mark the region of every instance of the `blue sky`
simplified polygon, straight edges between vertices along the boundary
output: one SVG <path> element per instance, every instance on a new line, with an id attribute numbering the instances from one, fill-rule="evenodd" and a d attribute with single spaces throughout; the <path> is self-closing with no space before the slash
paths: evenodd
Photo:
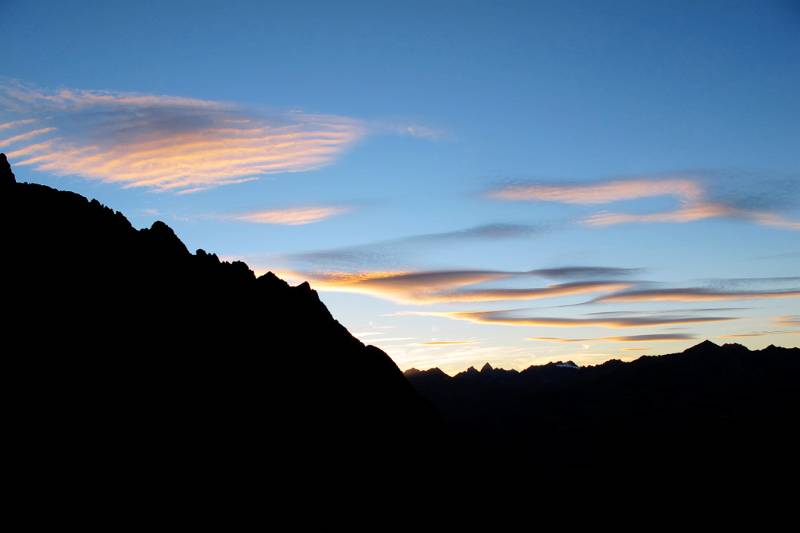
<path id="1" fill-rule="evenodd" d="M 122 211 L 139 228 L 162 218 L 189 245 L 247 261 L 258 273 L 272 269 L 294 281 L 310 280 L 337 318 L 364 340 L 382 347 L 402 368 L 440 366 L 449 372 L 490 361 L 494 366 L 517 367 L 565 358 L 585 363 L 679 350 L 703 338 L 758 347 L 771 343 L 798 346 L 800 270 L 800 7 L 792 1 L 548 2 L 70 2 L 1 0 L 0 9 L 3 61 L 0 71 L 0 149 L 8 154 L 19 178 L 77 191 Z"/>

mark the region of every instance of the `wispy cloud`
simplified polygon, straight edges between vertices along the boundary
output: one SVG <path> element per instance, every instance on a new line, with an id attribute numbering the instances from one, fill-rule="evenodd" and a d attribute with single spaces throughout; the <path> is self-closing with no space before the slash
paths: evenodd
<path id="1" fill-rule="evenodd" d="M 338 206 L 307 206 L 303 207 L 298 207 L 275 209 L 269 209 L 231 215 L 223 217 L 227 219 L 260 224 L 291 225 L 303 225 L 318 222 L 348 212 L 350 208 Z"/>
<path id="2" fill-rule="evenodd" d="M 800 327 L 800 315 L 786 315 L 775 318 L 775 323 L 782 326 L 796 327 Z"/>
<path id="3" fill-rule="evenodd" d="M 340 247 L 292 254 L 286 258 L 292 263 L 313 266 L 319 265 L 327 269 L 334 268 L 345 270 L 360 269 L 373 267 L 384 268 L 386 264 L 408 261 L 411 256 L 427 249 L 435 249 L 448 244 L 476 241 L 491 241 L 529 237 L 542 231 L 541 227 L 532 225 L 495 223 L 481 225 L 455 230 L 406 236 L 394 239 L 389 239 L 360 245 Z"/>
<path id="4" fill-rule="evenodd" d="M 474 344 L 478 341 L 443 341 L 435 340 L 433 341 L 421 342 L 416 344 L 423 346 L 442 346 L 461 345 Z"/>
<path id="5" fill-rule="evenodd" d="M 603 340 L 618 342 L 673 342 L 691 340 L 696 340 L 695 336 L 687 334 L 676 334 L 653 334 L 637 335 L 608 337 L 604 337 Z"/>
<path id="6" fill-rule="evenodd" d="M 777 335 L 796 334 L 800 334 L 800 332 L 796 331 L 757 331 L 759 332 L 754 332 L 722 335 L 718 338 L 727 339 L 734 339 L 747 338 L 767 336 Z"/>
<path id="7" fill-rule="evenodd" d="M 674 196 L 686 203 L 692 203 L 701 200 L 703 196 L 703 189 L 692 180 L 681 178 L 660 180 L 642 179 L 620 180 L 588 184 L 521 184 L 505 186 L 488 192 L 490 197 L 504 200 L 545 201 L 575 204 L 605 204 L 619 201 L 661 196 Z"/>
<path id="8" fill-rule="evenodd" d="M 307 171 L 327 165 L 367 132 L 364 123 L 348 117 L 291 112 L 271 114 L 229 103 L 181 97 L 64 89 L 50 93 L 21 83 L 6 83 L 0 87 L 0 105 L 6 112 L 22 118 L 2 123 L 2 129 L 11 133 L 0 141 L 3 147 L 11 146 L 8 156 L 18 165 L 63 175 L 76 175 L 129 186 L 186 192 L 249 180 L 265 174 Z"/>
<path id="9" fill-rule="evenodd" d="M 557 343 L 561 344 L 582 343 L 590 342 L 596 340 L 592 338 L 572 338 L 550 337 L 529 337 L 525 340 L 537 342 Z"/>
<path id="10" fill-rule="evenodd" d="M 654 289 L 634 290 L 601 296 L 595 299 L 594 302 L 627 302 L 672 301 L 684 302 L 703 301 L 747 300 L 756 299 L 795 298 L 800 297 L 800 290 L 752 291 L 731 291 L 702 288 L 676 288 L 672 289 Z"/>
<path id="11" fill-rule="evenodd" d="M 604 182 L 575 184 L 558 184 L 532 183 L 503 186 L 489 191 L 488 196 L 496 199 L 512 201 L 544 201 L 583 205 L 597 205 L 655 197 L 674 197 L 679 205 L 671 210 L 649 213 L 603 212 L 592 214 L 581 221 L 588 226 L 606 226 L 627 223 L 684 223 L 716 218 L 728 218 L 746 220 L 759 224 L 783 229 L 800 230 L 800 221 L 791 219 L 777 213 L 759 208 L 750 208 L 717 199 L 712 199 L 709 190 L 700 180 L 687 177 L 673 178 L 649 178 L 613 180 Z"/>
<path id="12" fill-rule="evenodd" d="M 601 267 L 597 266 L 566 266 L 564 267 L 537 269 L 530 271 L 531 274 L 552 279 L 584 279 L 626 277 L 634 276 L 642 272 L 642 269 L 638 268 Z"/>
<path id="13" fill-rule="evenodd" d="M 662 315 L 657 316 L 649 315 L 635 315 L 601 318 L 574 318 L 530 316 L 518 316 L 518 310 L 493 310 L 489 311 L 441 312 L 418 313 L 433 316 L 439 316 L 459 320 L 464 320 L 478 323 L 517 326 L 559 327 L 572 327 L 581 326 L 585 327 L 622 328 L 630 328 L 715 322 L 735 320 L 735 317 L 703 316 Z"/>
<path id="14" fill-rule="evenodd" d="M 290 278 L 310 280 L 320 290 L 363 293 L 398 302 L 419 304 L 515 300 L 531 300 L 619 290 L 630 287 L 630 283 L 618 281 L 577 281 L 530 288 L 470 288 L 470 286 L 489 281 L 541 275 L 538 270 L 525 271 L 463 270 L 443 270 L 439 271 L 389 272 L 368 272 L 291 273 Z M 547 275 L 554 275 L 554 269 L 546 269 Z"/>
<path id="15" fill-rule="evenodd" d="M 622 283 L 615 281 L 589 281 L 587 282 L 575 282 L 551 285 L 538 288 L 510 288 L 488 289 L 469 289 L 441 294 L 442 301 L 460 301 L 467 302 L 513 300 L 533 300 L 547 298 L 618 290 L 630 287 L 630 284 Z"/>
<path id="16" fill-rule="evenodd" d="M 584 343 L 596 341 L 629 342 L 667 342 L 691 340 L 697 339 L 696 337 L 688 334 L 671 333 L 669 334 L 652 334 L 608 337 L 592 338 L 572 338 L 550 337 L 530 337 L 525 340 L 543 342 L 566 343 Z"/>

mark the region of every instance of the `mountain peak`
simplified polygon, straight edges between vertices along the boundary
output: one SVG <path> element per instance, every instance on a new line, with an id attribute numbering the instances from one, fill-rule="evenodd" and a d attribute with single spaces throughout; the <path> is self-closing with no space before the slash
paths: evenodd
<path id="1" fill-rule="evenodd" d="M 703 351 L 716 349 L 720 346 L 709 340 L 704 340 L 704 341 L 687 349 L 686 352 L 695 351 Z"/>
<path id="2" fill-rule="evenodd" d="M 0 153 L 0 185 L 7 185 L 16 183 L 15 176 L 13 172 L 6 156 L 4 153 Z"/>
<path id="3" fill-rule="evenodd" d="M 491 372 L 493 369 L 493 368 L 488 362 L 481 368 L 480 372 L 483 373 Z"/>

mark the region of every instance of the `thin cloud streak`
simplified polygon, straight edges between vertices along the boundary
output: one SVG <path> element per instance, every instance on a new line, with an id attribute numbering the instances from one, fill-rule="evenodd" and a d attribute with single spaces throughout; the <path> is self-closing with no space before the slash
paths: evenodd
<path id="1" fill-rule="evenodd" d="M 430 341 L 426 342 L 422 342 L 416 344 L 418 345 L 423 346 L 442 346 L 459 345 L 463 345 L 474 344 L 478 341 Z"/>
<path id="2" fill-rule="evenodd" d="M 322 221 L 348 212 L 350 209 L 345 207 L 331 206 L 308 206 L 304 207 L 299 207 L 276 209 L 269 209 L 227 216 L 226 219 L 252 223 L 282 225 L 304 225 Z"/>
<path id="3" fill-rule="evenodd" d="M 758 291 L 729 291 L 699 288 L 678 288 L 676 289 L 652 289 L 629 291 L 597 297 L 593 302 L 633 302 L 666 301 L 688 302 L 697 301 L 719 301 L 761 299 L 794 298 L 800 297 L 800 290 Z"/>
<path id="4" fill-rule="evenodd" d="M 614 337 L 604 337 L 603 340 L 618 342 L 673 342 L 691 340 L 696 340 L 695 336 L 687 334 L 646 334 L 644 335 L 618 336 Z"/>
<path id="5" fill-rule="evenodd" d="M 477 323 L 516 326 L 558 327 L 599 327 L 615 329 L 633 328 L 653 326 L 690 324 L 727 321 L 736 319 L 732 317 L 717 317 L 713 316 L 705 317 L 681 316 L 633 316 L 601 319 L 597 318 L 529 317 L 519 317 L 514 315 L 512 311 L 501 311 L 441 312 L 421 313 L 431 316 L 437 316 L 459 320 L 464 320 Z"/>
<path id="6" fill-rule="evenodd" d="M 365 244 L 298 253 L 287 256 L 289 262 L 310 265 L 320 265 L 325 268 L 358 269 L 395 262 L 396 258 L 407 261 L 409 257 L 421 250 L 454 243 L 474 241 L 494 241 L 500 239 L 509 239 L 529 237 L 542 231 L 541 227 L 529 225 L 496 223 L 480 225 L 451 231 L 413 235 Z"/>
<path id="7" fill-rule="evenodd" d="M 703 197 L 703 190 L 697 183 L 688 179 L 666 179 L 660 180 L 635 179 L 631 180 L 618 180 L 600 183 L 567 185 L 543 184 L 511 185 L 488 192 L 490 197 L 503 200 L 526 201 L 544 201 L 574 204 L 586 204 L 590 205 L 605 204 L 619 201 L 661 196 L 675 196 L 687 203 L 698 201 Z"/>
<path id="8" fill-rule="evenodd" d="M 557 284 L 541 288 L 517 288 L 503 289 L 465 290 L 447 293 L 441 295 L 444 301 L 454 301 L 467 302 L 513 300 L 530 300 L 607 291 L 614 291 L 630 287 L 630 284 L 615 282 L 575 282 L 571 283 Z"/>
<path id="9" fill-rule="evenodd" d="M 796 327 L 800 327 L 800 315 L 787 315 L 783 316 L 777 317 L 774 320 L 776 324 L 783 326 Z"/>
<path id="10" fill-rule="evenodd" d="M 602 341 L 623 342 L 667 342 L 691 340 L 695 340 L 697 337 L 687 334 L 647 334 L 643 335 L 617 336 L 610 337 L 588 338 L 581 338 L 577 339 L 573 338 L 547 337 L 530 337 L 526 339 L 530 341 L 564 343 L 582 343 Z"/>

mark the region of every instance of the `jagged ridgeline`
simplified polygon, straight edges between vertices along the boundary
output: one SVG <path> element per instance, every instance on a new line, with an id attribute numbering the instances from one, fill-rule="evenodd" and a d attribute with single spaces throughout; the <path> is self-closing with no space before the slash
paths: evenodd
<path id="1" fill-rule="evenodd" d="M 752 351 L 739 344 L 718 345 L 706 340 L 680 353 L 658 356 L 643 356 L 631 362 L 614 360 L 595 366 L 581 367 L 569 361 L 529 367 L 521 371 L 496 369 L 487 364 L 479 371 L 473 367 L 452 377 L 437 369 L 405 371 L 413 386 L 434 404 L 459 441 L 469 443 L 489 454 L 514 458 L 516 469 L 523 462 L 540 476 L 558 478 L 570 473 L 583 480 L 598 476 L 637 478 L 648 483 L 674 477 L 707 481 L 725 479 L 738 484 L 744 477 L 784 475 L 798 470 L 800 442 L 796 424 L 800 418 L 800 349 L 772 346 Z"/>
<path id="2" fill-rule="evenodd" d="M 80 195 L 30 183 L 17 183 L 4 154 L 0 159 L 4 268 L 3 282 L 5 355 L 13 363 L 14 415 L 29 430 L 19 432 L 46 456 L 51 449 L 92 463 L 126 456 L 126 465 L 165 462 L 218 464 L 218 460 L 248 461 L 272 456 L 275 468 L 323 463 L 332 456 L 367 463 L 372 454 L 405 453 L 422 448 L 439 422 L 431 407 L 416 393 L 391 359 L 382 350 L 362 344 L 334 319 L 307 283 L 293 288 L 271 273 L 258 277 L 242 262 L 227 263 L 201 250 L 191 254 L 168 226 L 158 221 L 148 229 L 136 230 L 122 214 Z"/>

